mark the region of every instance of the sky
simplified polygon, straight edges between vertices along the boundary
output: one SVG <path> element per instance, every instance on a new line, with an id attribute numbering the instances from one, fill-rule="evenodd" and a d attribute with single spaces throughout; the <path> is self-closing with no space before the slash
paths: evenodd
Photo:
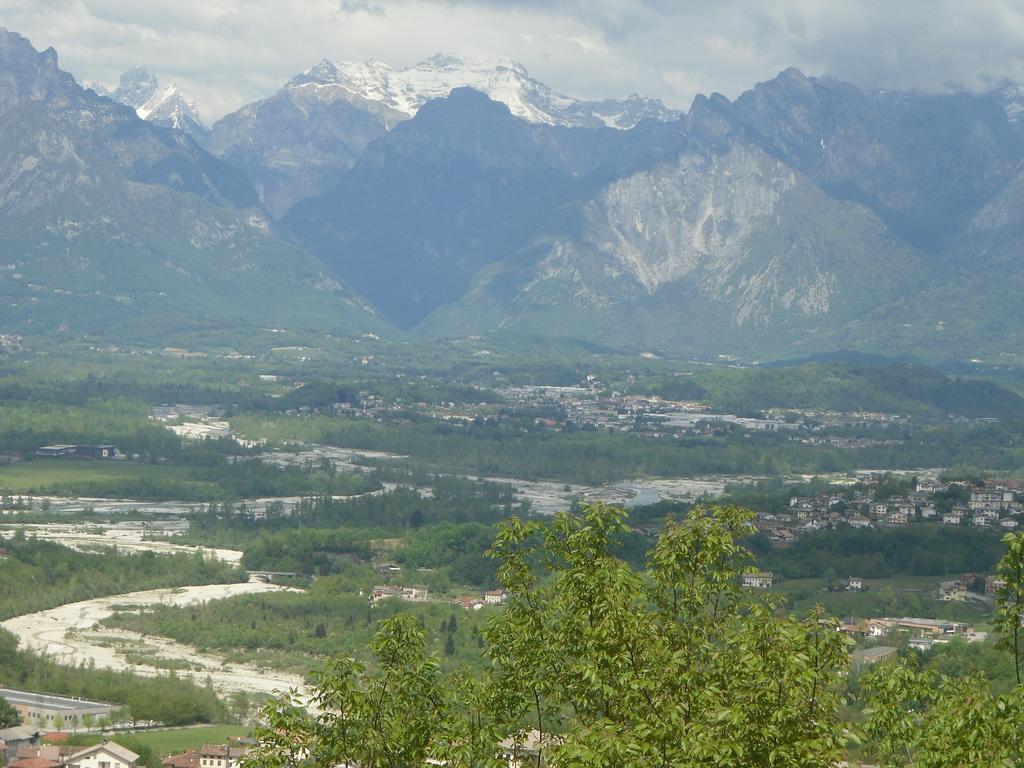
<path id="1" fill-rule="evenodd" d="M 745 0 L 299 0 L 1 0 L 0 24 L 29 38 L 38 49 L 57 48 L 62 66 L 83 82 L 115 86 L 120 73 L 134 66 L 146 66 L 164 82 L 177 82 L 195 101 L 208 122 L 245 104 L 270 95 L 294 75 L 322 60 L 379 60 L 398 67 L 414 63 L 440 51 L 479 60 L 512 59 L 524 64 L 533 76 L 558 91 L 579 98 L 621 97 L 636 92 L 662 99 L 669 106 L 686 110 L 695 95 L 717 91 L 731 97 L 793 65 L 810 75 L 831 75 L 867 88 L 897 88 L 937 92 L 960 89 L 982 90 L 1002 81 L 1024 82 L 1024 0 Z"/>

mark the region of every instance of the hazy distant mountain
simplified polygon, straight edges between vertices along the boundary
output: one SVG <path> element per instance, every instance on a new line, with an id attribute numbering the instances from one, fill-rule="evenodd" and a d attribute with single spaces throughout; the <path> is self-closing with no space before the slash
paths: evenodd
<path id="1" fill-rule="evenodd" d="M 292 81 L 292 85 L 319 88 L 341 87 L 358 103 L 377 106 L 412 117 L 428 100 L 445 97 L 453 89 L 468 86 L 508 106 L 513 115 L 533 123 L 579 127 L 595 127 L 604 126 L 622 129 L 631 128 L 642 119 L 673 120 L 680 114 L 665 107 L 660 101 L 635 94 L 625 99 L 607 99 L 600 101 L 582 101 L 557 93 L 532 77 L 522 65 L 512 61 L 493 63 L 474 62 L 454 55 L 438 54 L 412 66 L 396 69 L 377 61 L 333 63 L 325 60 Z"/>
<path id="2" fill-rule="evenodd" d="M 220 120 L 204 140 L 218 160 L 182 131 L 165 131 L 138 117 L 160 115 L 159 83 L 141 69 L 126 74 L 116 94 L 130 109 L 81 88 L 57 68 L 55 52 L 37 53 L 19 36 L 3 32 L 0 46 L 0 322 L 18 330 L 161 337 L 183 333 L 216 338 L 265 326 L 332 334 L 382 325 L 370 305 L 395 326 L 446 336 L 508 333 L 567 338 L 620 350 L 770 359 L 846 350 L 936 359 L 1017 354 L 1024 345 L 1024 98 L 1014 85 L 981 95 L 878 92 L 789 70 L 733 99 L 700 96 L 683 116 L 643 99 L 582 103 L 554 94 L 515 65 L 481 66 L 442 56 L 399 71 L 378 63 L 319 65 L 296 77 L 277 93 Z"/>
<path id="3" fill-rule="evenodd" d="M 407 117 L 378 104 L 362 103 L 340 87 L 309 87 L 301 75 L 269 98 L 248 105 L 216 122 L 205 145 L 212 153 L 243 170 L 256 187 L 264 204 L 277 216 L 282 216 L 299 200 L 320 194 L 336 182 L 341 172 L 350 168 L 369 143 L 385 134 L 390 127 Z"/>
<path id="4" fill-rule="evenodd" d="M 513 114 L 533 123 L 565 126 L 630 128 L 642 119 L 673 120 L 679 115 L 658 102 L 635 94 L 623 100 L 581 101 L 558 94 L 529 76 L 525 68 L 513 62 L 482 64 L 451 56 L 438 55 L 410 67 L 395 69 L 378 61 L 336 63 L 325 60 L 295 77 L 278 94 L 246 106 L 216 122 L 207 145 L 211 152 L 243 169 L 259 190 L 263 201 L 275 214 L 282 215 L 297 201 L 323 193 L 336 181 L 339 173 L 351 167 L 367 145 L 401 122 L 410 118 L 429 100 L 447 96 L 452 89 L 469 86 L 508 106 Z"/>
<path id="5" fill-rule="evenodd" d="M 209 131 L 200 118 L 194 102 L 186 97 L 174 83 L 162 87 L 156 77 L 143 67 L 136 67 L 122 74 L 118 88 L 108 92 L 101 88 L 96 91 L 134 109 L 140 117 L 157 125 L 182 130 L 198 140 L 202 140 Z"/>
<path id="6" fill-rule="evenodd" d="M 734 119 L 750 127 L 771 149 L 834 196 L 864 203 L 877 213 L 894 232 L 926 250 L 939 249 L 966 224 L 971 214 L 1013 176 L 1023 154 L 1020 138 L 1008 123 L 1006 114 L 991 98 L 966 94 L 925 95 L 896 92 L 865 92 L 851 85 L 825 78 L 809 78 L 793 68 L 743 94 L 728 108 Z"/>
<path id="7" fill-rule="evenodd" d="M 0 326 L 16 332 L 59 333 L 123 341 L 167 342 L 204 338 L 208 344 L 231 345 L 266 327 L 306 333 L 361 330 L 379 322 L 319 261 L 277 237 L 252 188 L 240 172 L 207 154 L 184 134 L 161 129 L 139 118 L 135 111 L 78 86 L 70 75 L 60 70 L 52 48 L 40 54 L 20 35 L 0 29 L 0 212 Z"/>
<path id="8" fill-rule="evenodd" d="M 717 348 L 757 355 L 759 350 L 788 353 L 837 345 L 847 325 L 857 321 L 866 302 L 887 303 L 906 295 L 924 273 L 922 254 L 890 233 L 879 218 L 861 205 L 835 199 L 756 142 L 722 110 L 706 100 L 698 100 L 688 119 L 688 139 L 675 157 L 606 184 L 567 207 L 514 256 L 483 271 L 470 292 L 454 305 L 439 309 L 427 322 L 427 330 L 452 335 L 499 331 L 572 337 L 617 348 L 659 349 L 699 354 Z"/>
<path id="9" fill-rule="evenodd" d="M 569 129 L 528 123 L 512 116 L 507 106 L 469 88 L 459 88 L 446 98 L 427 102 L 414 117 L 369 146 L 354 168 L 324 195 L 298 204 L 284 220 L 301 241 L 397 324 L 410 327 L 438 307 L 461 296 L 480 268 L 517 250 L 555 207 L 576 196 L 595 162 L 620 134 L 612 129 Z"/>
<path id="10" fill-rule="evenodd" d="M 671 159 L 663 151 L 652 168 L 623 176 L 564 210 L 517 254 L 482 271 L 463 300 L 437 310 L 425 324 L 430 331 L 459 335 L 499 330 L 564 335 L 623 348 L 643 347 L 700 353 L 722 348 L 758 358 L 841 347 L 940 356 L 1011 350 L 1024 339 L 1024 306 L 1018 301 L 1024 274 L 1020 243 L 1024 230 L 1023 150 L 1004 113 L 991 99 L 966 95 L 925 96 L 863 92 L 844 83 L 808 78 L 792 69 L 730 102 L 719 96 L 698 99 L 685 122 L 686 145 Z"/>
<path id="11" fill-rule="evenodd" d="M 1024 131 L 1024 85 L 1010 84 L 996 89 L 991 95 L 992 99 L 1004 109 L 1012 126 L 1019 131 Z"/>
<path id="12" fill-rule="evenodd" d="M 295 207 L 287 226 L 394 321 L 407 326 L 430 310 L 422 329 L 451 336 L 500 331 L 573 337 L 621 348 L 651 348 L 699 354 L 719 348 L 762 358 L 840 348 L 884 349 L 895 343 L 911 354 L 965 354 L 973 343 L 1003 345 L 1021 326 L 1015 291 L 1024 270 L 1015 229 L 1021 202 L 1021 141 L 994 100 L 961 94 L 938 96 L 874 93 L 789 70 L 731 102 L 722 96 L 699 97 L 685 119 L 601 135 L 556 126 L 540 130 L 466 92 L 428 104 L 415 119 L 376 142 L 333 191 Z M 531 135 L 530 151 L 510 151 L 523 146 L 510 136 Z M 979 340 L 978 328 L 999 329 Z"/>

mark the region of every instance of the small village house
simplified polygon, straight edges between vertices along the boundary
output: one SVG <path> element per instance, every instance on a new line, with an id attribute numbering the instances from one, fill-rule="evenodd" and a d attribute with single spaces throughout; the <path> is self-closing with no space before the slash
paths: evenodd
<path id="1" fill-rule="evenodd" d="M 72 754 L 67 761 L 68 768 L 136 768 L 141 756 L 115 742 L 107 741 Z"/>
<path id="2" fill-rule="evenodd" d="M 753 572 L 742 575 L 742 586 L 746 588 L 763 589 L 770 589 L 773 585 L 774 577 L 772 572 Z"/>

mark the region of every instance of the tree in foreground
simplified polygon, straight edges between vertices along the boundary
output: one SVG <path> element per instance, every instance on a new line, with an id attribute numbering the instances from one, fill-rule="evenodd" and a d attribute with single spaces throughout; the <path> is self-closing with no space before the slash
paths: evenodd
<path id="1" fill-rule="evenodd" d="M 953 677 L 919 669 L 915 657 L 884 665 L 863 678 L 861 682 L 866 695 L 864 732 L 869 750 L 880 765 L 904 768 L 1018 768 L 1024 765 L 1024 689 L 1021 685 L 1022 664 L 1024 660 L 1024 534 L 1008 534 L 1003 540 L 1007 548 L 996 572 L 999 580 L 996 629 L 999 634 L 999 645 L 1012 655 L 1017 685 L 1006 693 L 994 694 L 983 676 Z"/>
<path id="2" fill-rule="evenodd" d="M 724 766 L 819 768 L 839 761 L 847 738 L 837 714 L 847 646 L 833 623 L 817 612 L 802 619 L 782 616 L 775 596 L 739 588 L 742 573 L 751 570 L 753 556 L 739 543 L 754 532 L 752 512 L 734 507 L 696 507 L 683 522 L 670 523 L 651 552 L 646 569 L 638 572 L 613 554 L 616 539 L 627 530 L 623 511 L 597 503 L 577 517 L 562 514 L 546 524 L 512 519 L 503 525 L 490 554 L 499 562 L 499 577 L 510 597 L 506 610 L 489 622 L 484 632 L 486 672 L 442 674 L 438 659 L 426 653 L 423 630 L 413 618 L 401 615 L 381 623 L 373 647 L 376 662 L 372 670 L 345 656 L 331 658 L 311 695 L 319 714 L 310 716 L 294 694 L 268 705 L 258 747 L 248 758 L 249 768 L 283 768 L 309 761 L 316 765 L 357 765 L 363 768 L 407 768 L 438 760 L 454 768 L 509 766 L 509 754 L 524 764 L 628 768 Z"/>

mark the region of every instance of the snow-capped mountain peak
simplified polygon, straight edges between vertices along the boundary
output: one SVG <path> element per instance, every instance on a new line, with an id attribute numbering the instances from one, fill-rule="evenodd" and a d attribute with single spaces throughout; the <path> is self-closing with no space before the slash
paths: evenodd
<path id="1" fill-rule="evenodd" d="M 1010 122 L 1016 124 L 1024 121 L 1024 86 L 1015 84 L 1004 87 L 995 92 L 995 97 L 997 101 L 1004 109 Z"/>
<path id="2" fill-rule="evenodd" d="M 138 110 L 151 98 L 159 86 L 157 77 L 142 67 L 134 67 L 121 75 L 118 88 L 108 94 L 114 100 Z"/>
<path id="3" fill-rule="evenodd" d="M 323 98 L 337 98 L 337 90 L 347 99 L 365 106 L 371 106 L 412 117 L 427 100 L 446 97 L 454 88 L 468 86 L 506 104 L 515 115 L 528 121 L 541 124 L 579 126 L 607 125 L 618 128 L 628 128 L 645 117 L 668 120 L 678 117 L 678 113 L 668 109 L 659 101 L 635 95 L 628 99 L 593 102 L 580 101 L 556 92 L 530 76 L 525 67 L 515 61 L 503 60 L 488 63 L 470 60 L 453 54 L 438 53 L 414 65 L 397 69 L 377 60 L 333 62 L 325 59 L 291 80 L 286 87 L 328 89 Z"/>
<path id="4" fill-rule="evenodd" d="M 182 130 L 197 138 L 205 134 L 208 130 L 200 118 L 194 101 L 186 97 L 176 84 L 160 85 L 157 77 L 142 67 L 135 67 L 121 75 L 118 88 L 105 94 L 112 99 L 135 109 L 140 118 L 162 126 Z"/>

